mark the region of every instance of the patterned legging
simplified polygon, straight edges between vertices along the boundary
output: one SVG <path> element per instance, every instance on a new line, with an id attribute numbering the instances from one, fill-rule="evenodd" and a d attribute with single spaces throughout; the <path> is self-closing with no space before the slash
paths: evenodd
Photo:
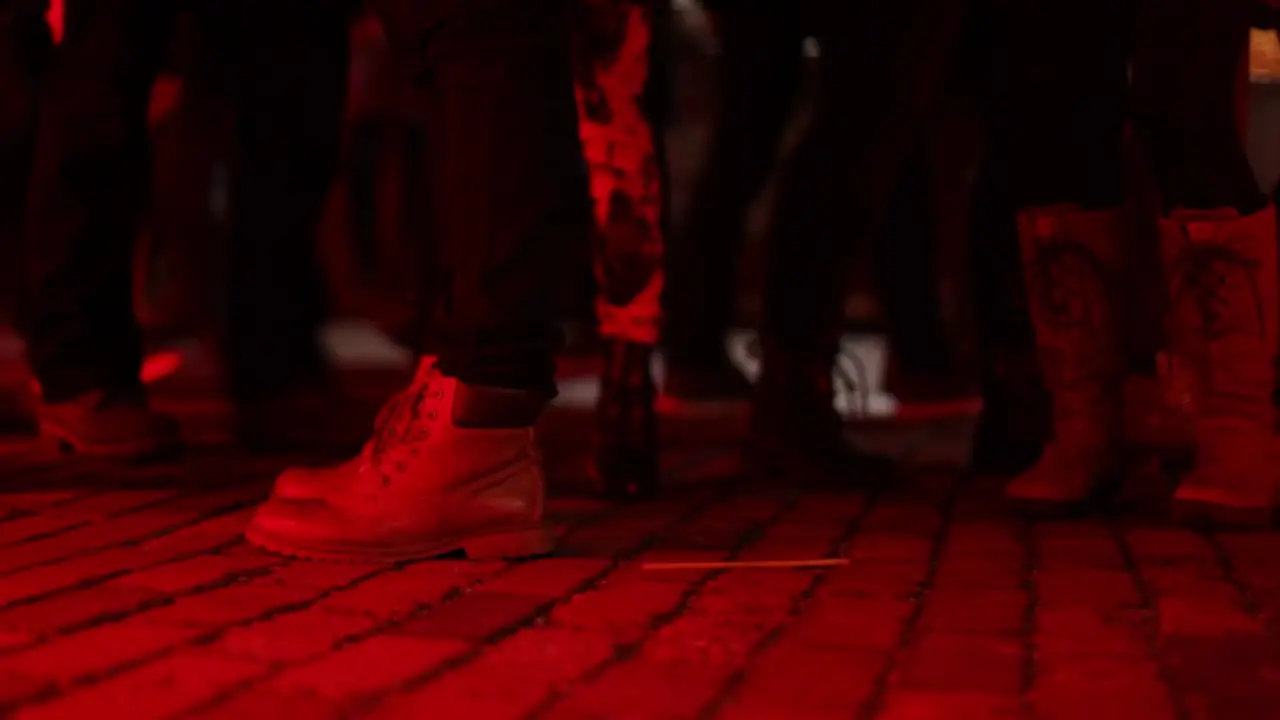
<path id="1" fill-rule="evenodd" d="M 661 72 L 654 72 L 669 11 L 661 0 L 577 0 L 574 37 L 577 93 L 582 142 L 589 172 L 594 224 L 592 251 L 597 290 L 595 307 L 602 338 L 645 344 L 656 344 L 660 329 L 665 225 L 665 170 L 657 131 L 662 113 Z"/>

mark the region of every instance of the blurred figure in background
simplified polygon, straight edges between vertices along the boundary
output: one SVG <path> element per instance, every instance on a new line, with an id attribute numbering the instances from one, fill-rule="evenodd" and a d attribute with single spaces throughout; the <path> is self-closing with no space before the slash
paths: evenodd
<path id="1" fill-rule="evenodd" d="M 237 408 L 239 439 L 248 447 L 271 449 L 323 446 L 359 438 L 366 426 L 344 427 L 316 420 L 332 403 L 348 407 L 354 423 L 362 413 L 336 390 L 318 332 L 328 315 L 327 290 L 317 257 L 317 229 L 338 156 L 345 107 L 350 3 L 334 3 L 296 23 L 276 38 L 259 38 L 215 13 L 195 13 L 180 28 L 175 65 L 181 93 L 161 134 L 157 135 L 149 230 L 153 246 L 158 247 L 187 303 L 201 303 L 213 310 L 191 317 L 201 326 L 217 328 L 213 338 L 222 355 L 228 388 Z M 275 89 L 242 96 L 237 74 L 244 46 L 272 44 Z"/>
<path id="2" fill-rule="evenodd" d="M 717 94 L 713 128 L 704 164 L 694 182 L 687 219 L 668 248 L 665 302 L 668 309 L 664 340 L 665 373 L 663 394 L 687 400 L 745 399 L 750 393 L 750 383 L 730 361 L 725 345 L 732 321 L 740 258 L 744 248 L 748 213 L 777 168 L 784 134 L 794 116 L 804 75 L 802 44 L 807 35 L 802 4 L 765 0 L 742 2 L 704 0 L 719 42 Z"/>
<path id="3" fill-rule="evenodd" d="M 19 296 L 17 290 L 22 279 L 21 223 L 34 154 L 38 95 L 42 77 L 51 56 L 52 35 L 46 19 L 47 5 L 43 0 L 0 0 L 0 307 L 0 311 L 7 320 L 13 318 Z M 29 431 L 35 428 L 30 413 L 29 387 L 25 378 L 6 378 L 0 385 L 0 431 Z"/>
<path id="4" fill-rule="evenodd" d="M 152 85 L 172 37 L 176 16 L 172 10 L 122 0 L 106 4 L 68 1 L 65 10 L 68 22 L 41 93 L 36 159 L 25 216 L 25 295 L 21 322 L 32 368 L 43 390 L 40 422 L 43 432 L 81 453 L 129 457 L 146 456 L 171 450 L 180 440 L 174 422 L 152 411 L 140 383 L 141 339 L 132 304 L 133 253 L 148 190 L 147 114 Z M 313 233 L 336 149 L 341 120 L 348 6 L 336 3 L 317 13 L 278 3 L 265 10 L 251 3 L 195 4 L 198 52 L 189 70 L 188 104 L 217 97 L 228 103 L 235 158 L 229 201 L 231 212 L 226 346 L 231 389 L 240 410 L 240 427 L 247 441 L 287 442 L 311 409 L 299 412 L 289 393 L 324 372 L 315 337 L 315 275 L 307 268 L 314 249 Z M 197 164 L 181 171 L 209 177 Z M 183 145 L 210 139 L 199 131 Z"/>
<path id="5" fill-rule="evenodd" d="M 968 228 L 968 268 L 979 358 L 979 385 L 983 403 L 973 438 L 970 465 L 976 472 L 1010 476 L 1026 470 L 1037 460 L 1049 435 L 1049 400 L 1043 386 L 1019 259 L 1016 211 L 1005 144 L 994 137 L 990 117 L 994 105 L 1008 89 L 1000 74 L 1005 60 L 996 50 L 1005 30 L 995 4 L 984 0 L 970 3 L 970 11 L 958 55 L 957 70 L 966 92 L 973 97 L 980 120 L 980 147 L 971 194 Z"/>
<path id="6" fill-rule="evenodd" d="M 852 6 L 836 2 L 806 3 L 806 20 L 819 45 L 819 92 L 812 121 L 783 169 L 773 225 L 768 236 L 764 315 L 761 330 L 761 373 L 751 413 L 752 456 L 763 471 L 784 476 L 848 479 L 880 475 L 885 462 L 858 454 L 845 442 L 843 422 L 833 407 L 832 370 L 844 328 L 844 303 L 848 265 L 854 248 L 871 243 L 883 231 L 891 197 L 900 182 L 912 148 L 922 131 L 949 66 L 963 4 L 942 0 L 924 7 L 876 3 Z"/>
<path id="7" fill-rule="evenodd" d="M 954 165 L 955 155 L 967 159 L 971 138 L 951 107 L 952 97 L 940 98 L 923 122 L 889 202 L 882 230 L 870 241 L 873 275 L 889 338 L 889 358 L 885 386 L 897 402 L 898 413 L 924 417 L 963 408 L 975 389 L 966 374 L 969 369 L 958 335 L 960 299 L 968 288 L 964 271 L 951 263 L 954 247 L 963 240 L 950 225 L 958 200 L 968 196 L 969 184 Z M 952 62 L 946 63 L 948 86 L 956 75 Z"/>
<path id="8" fill-rule="evenodd" d="M 17 247 L 21 224 L 22 211 L 34 153 L 37 99 L 41 77 L 51 55 L 52 35 L 45 17 L 47 4 L 42 0 L 3 0 L 0 4 L 0 249 L 3 253 L 3 274 L 4 312 L 8 315 L 13 309 L 12 289 L 19 278 Z"/>
<path id="9" fill-rule="evenodd" d="M 397 342 L 420 352 L 425 338 L 430 291 L 439 287 L 443 279 L 434 276 L 435 252 L 430 239 L 419 232 L 427 223 L 426 208 L 412 201 L 422 180 L 420 159 L 425 150 L 425 128 L 411 107 L 411 89 L 396 69 L 392 52 L 377 14 L 368 7 L 352 26 L 352 57 L 342 155 L 321 226 L 320 254 L 329 279 L 333 306 L 350 315 L 367 318 Z"/>

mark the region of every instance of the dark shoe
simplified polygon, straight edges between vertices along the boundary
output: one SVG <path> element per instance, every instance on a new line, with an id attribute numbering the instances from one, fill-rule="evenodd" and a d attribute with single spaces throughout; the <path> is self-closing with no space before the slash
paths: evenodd
<path id="1" fill-rule="evenodd" d="M 591 475 L 599 490 L 609 497 L 628 498 L 652 495 L 657 489 L 659 470 L 655 388 L 650 369 L 653 348 L 649 345 L 617 341 L 605 345 L 600 395 L 596 412 L 596 443 Z"/>
<path id="2" fill-rule="evenodd" d="M 988 359 L 988 367 L 984 369 L 983 406 L 977 420 L 971 447 L 970 469 L 977 474 L 1005 477 L 1017 476 L 1029 470 L 1039 458 L 1051 436 L 1051 413 L 1050 400 L 1039 374 L 1034 346 L 1020 349 L 1004 348 Z"/>
<path id="3" fill-rule="evenodd" d="M 166 458 L 180 451 L 182 444 L 180 429 L 175 419 L 152 410 L 142 389 L 95 390 L 65 402 L 43 404 L 38 411 L 40 431 L 44 437 L 55 440 L 64 451 L 87 456 L 136 461 Z"/>
<path id="4" fill-rule="evenodd" d="M 891 478 L 894 469 L 892 460 L 886 456 L 860 451 L 846 439 L 846 424 L 835 410 L 831 360 L 805 362 L 788 356 L 785 350 L 766 349 L 762 358 L 762 377 L 752 404 L 746 460 L 752 472 L 767 480 L 805 486 L 832 487 L 853 487 L 877 485 Z"/>
<path id="5" fill-rule="evenodd" d="M 326 470 L 323 482 L 308 484 L 311 497 L 289 497 L 276 490 L 255 514 L 245 535 L 249 541 L 275 552 L 305 558 L 398 561 L 436 556 L 460 550 L 475 559 L 528 557 L 550 552 L 555 538 L 544 518 L 545 481 L 533 427 L 547 398 L 531 393 L 466 385 L 433 372 L 396 397 L 360 459 Z"/>

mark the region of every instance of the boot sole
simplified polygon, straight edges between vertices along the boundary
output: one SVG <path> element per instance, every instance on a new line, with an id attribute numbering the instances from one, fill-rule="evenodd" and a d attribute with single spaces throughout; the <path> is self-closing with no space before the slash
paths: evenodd
<path id="1" fill-rule="evenodd" d="M 747 477 L 754 482 L 812 489 L 871 490 L 891 485 L 901 477 L 901 471 L 890 458 L 868 454 L 861 458 L 850 455 L 848 468 L 829 468 L 809 462 L 805 455 L 794 455 L 784 452 L 761 452 L 749 447 L 742 455 Z"/>
<path id="2" fill-rule="evenodd" d="M 251 527 L 244 534 L 248 542 L 272 553 L 305 560 L 345 562 L 392 563 L 433 558 L 461 551 L 471 560 L 506 560 L 523 559 L 547 555 L 553 551 L 556 541 L 552 528 L 544 527 L 443 541 L 409 547 L 383 549 L 332 545 L 323 547 L 303 546 L 258 531 Z"/>
<path id="3" fill-rule="evenodd" d="M 1098 485 L 1088 496 L 1079 499 L 1059 500 L 1028 498 L 1006 497 L 1005 502 L 1015 513 L 1036 520 L 1052 520 L 1065 519 L 1090 514 L 1108 506 L 1118 495 L 1123 483 L 1117 480 L 1108 480 Z"/>
<path id="4" fill-rule="evenodd" d="M 159 441 L 155 440 L 129 443 L 102 444 L 86 443 L 56 425 L 42 422 L 39 427 L 40 436 L 53 443 L 61 454 L 134 462 L 145 462 L 175 459 L 181 455 L 183 448 L 181 441 Z"/>
<path id="5" fill-rule="evenodd" d="M 1227 506 L 1199 500 L 1182 500 L 1175 498 L 1171 501 L 1170 511 L 1172 518 L 1178 524 L 1222 530 L 1244 530 L 1268 528 L 1275 522 L 1276 512 L 1273 508 L 1243 508 Z"/>
<path id="6" fill-rule="evenodd" d="M 1039 499 L 1007 498 L 1006 502 L 1015 514 L 1034 520 L 1056 520 L 1067 519 L 1087 515 L 1104 504 L 1100 501 L 1089 498 L 1081 500 L 1059 501 Z"/>

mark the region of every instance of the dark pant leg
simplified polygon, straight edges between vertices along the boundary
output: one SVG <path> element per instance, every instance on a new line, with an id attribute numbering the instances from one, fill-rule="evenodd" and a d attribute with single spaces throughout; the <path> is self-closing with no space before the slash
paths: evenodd
<path id="1" fill-rule="evenodd" d="M 20 248 L 21 221 L 34 152 L 37 95 L 40 76 L 48 60 L 51 47 L 51 36 L 43 17 L 44 3 L 27 0 L 0 0 L 0 304 L 0 314 L 9 317 L 17 298 L 16 285 L 22 280 Z"/>
<path id="2" fill-rule="evenodd" d="M 988 113 L 994 150 L 1006 160 L 1013 203 L 1016 208 L 1073 203 L 1086 208 L 1115 207 L 1124 201 L 1123 133 L 1128 117 L 1127 61 L 1129 56 L 1131 19 L 1128 3 L 1117 0 L 1034 0 L 1004 3 L 992 11 L 993 33 L 1001 40 L 992 44 Z"/>
<path id="3" fill-rule="evenodd" d="M 318 259 L 318 231 L 322 210 L 339 158 L 347 81 L 350 4 L 342 1 L 317 5 L 287 1 L 266 4 L 233 0 L 203 5 L 199 15 L 203 69 L 192 77 L 207 84 L 201 91 L 224 97 L 232 111 L 228 249 L 226 265 L 226 347 L 232 393 L 241 397 L 273 392 L 319 374 L 325 368 L 317 334 L 325 315 L 325 286 Z"/>
<path id="4" fill-rule="evenodd" d="M 146 186 L 148 157 L 146 115 L 149 89 L 170 23 L 168 4 L 157 0 L 66 0 L 66 30 L 41 90 L 36 153 L 25 218 L 26 281 L 22 325 L 27 339 L 29 359 L 48 401 L 63 400 L 96 388 L 137 384 L 140 365 L 140 339 L 132 308 L 131 277 L 132 252 Z"/>
<path id="5" fill-rule="evenodd" d="M 812 122 L 782 178 L 766 276 L 764 332 L 767 342 L 789 347 L 787 352 L 826 364 L 834 353 L 843 315 L 844 280 L 851 250 L 880 232 L 889 200 L 916 137 L 936 97 L 959 34 L 960 3 L 941 2 L 929 5 L 927 13 L 914 6 L 870 3 L 859 7 L 835 2 L 817 2 L 811 18 L 822 46 L 820 99 Z"/>
<path id="6" fill-rule="evenodd" d="M 1011 138 L 1012 104 L 1021 101 L 1012 96 L 1027 90 L 1020 85 L 1030 81 L 1029 73 L 1016 73 L 1010 65 L 1017 49 L 1005 38 L 1034 20 L 1035 15 L 1013 16 L 1008 3 L 1000 0 L 979 0 L 972 4 L 960 57 L 960 71 L 972 91 L 984 130 L 982 154 L 973 186 L 969 227 L 969 266 L 979 348 L 982 355 L 984 393 L 1001 384 L 1011 357 L 1034 358 L 1034 334 L 1029 316 L 1022 272 L 1016 222 L 1020 193 L 1013 188 L 1014 167 L 1009 154 L 1012 145 L 1023 146 L 1038 139 L 1033 130 L 1020 131 L 1019 139 Z M 1107 107 L 1120 108 L 1118 96 Z M 1047 56 L 1040 64 L 1050 63 L 1053 56 Z M 1049 167 L 1044 174 L 1057 171 Z"/>
<path id="7" fill-rule="evenodd" d="M 563 1 L 533 3 L 526 0 L 386 0 L 380 5 L 385 23 L 427 124 L 425 195 L 413 201 L 431 205 L 430 233 L 439 248 L 446 294 L 431 324 L 438 341 L 441 372 L 473 384 L 553 392 L 556 294 L 560 271 L 569 252 L 585 250 L 587 223 L 586 184 L 578 132 L 569 49 L 569 21 Z"/>
<path id="8" fill-rule="evenodd" d="M 1243 213 L 1255 212 L 1265 204 L 1244 149 L 1238 117 L 1236 96 L 1240 65 L 1248 50 L 1250 24 L 1254 17 L 1257 3 L 1250 0 L 1138 0 L 1133 68 L 1134 97 L 1139 136 L 1143 140 L 1167 208 L 1204 209 L 1233 208 Z"/>
<path id="9" fill-rule="evenodd" d="M 737 273 L 748 212 L 775 168 L 783 133 L 794 110 L 802 73 L 802 13 L 785 3 L 731 3 L 715 14 L 721 42 L 716 123 L 701 173 L 694 183 L 686 223 L 668 244 L 666 298 L 666 352 L 673 362 L 717 363 L 724 353 L 724 335 L 731 323 Z"/>
<path id="10" fill-rule="evenodd" d="M 973 301 L 982 353 L 996 364 L 1001 364 L 996 356 L 1005 349 L 1028 350 L 1034 347 L 1034 336 L 1028 313 L 1019 254 L 1015 208 L 1009 183 L 1008 161 L 1003 155 L 989 151 L 984 156 L 974 186 L 970 224 L 970 271 L 972 275 Z"/>
<path id="11" fill-rule="evenodd" d="M 210 72 L 222 62 L 210 62 L 207 41 L 194 13 L 184 13 L 178 17 L 165 77 L 177 99 L 163 119 L 151 117 L 152 181 L 144 241 L 135 286 L 142 289 L 144 301 L 137 303 L 145 331 L 153 337 L 158 332 L 198 333 L 202 335 L 220 326 L 224 271 L 221 251 L 225 244 L 227 170 L 231 152 L 230 131 L 234 108 L 228 90 L 232 81 L 221 70 Z"/>
<path id="12" fill-rule="evenodd" d="M 938 248 L 938 197 L 934 161 L 928 137 L 922 137 L 911 154 L 887 210 L 884 230 L 871 240 L 878 289 L 890 333 L 897 368 L 909 375 L 944 373 L 953 368 L 955 359 L 942 316 L 942 301 L 936 264 Z"/>

